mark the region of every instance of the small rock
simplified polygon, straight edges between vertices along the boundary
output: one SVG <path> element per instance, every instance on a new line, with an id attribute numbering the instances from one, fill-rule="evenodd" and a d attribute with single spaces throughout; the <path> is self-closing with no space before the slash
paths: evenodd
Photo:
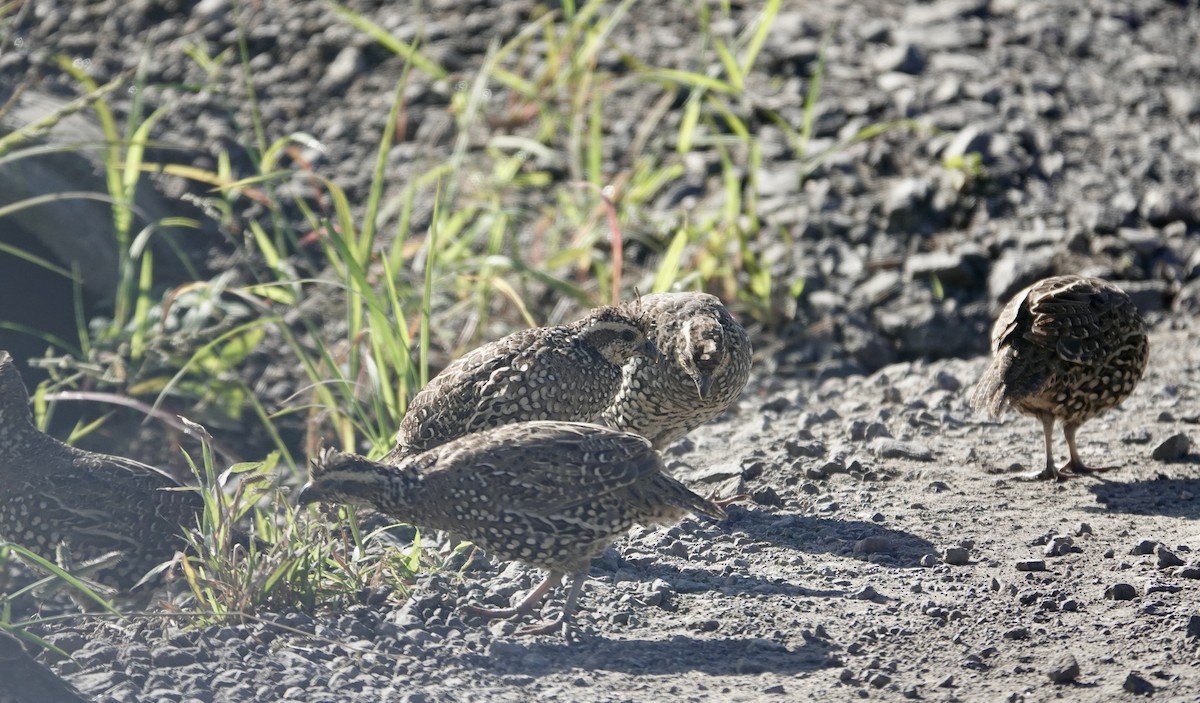
<path id="1" fill-rule="evenodd" d="M 1176 462 L 1185 460 L 1190 450 L 1190 439 L 1184 433 L 1178 433 L 1168 438 L 1155 448 L 1152 453 L 1152 458 L 1158 461 L 1165 462 Z"/>
<path id="2" fill-rule="evenodd" d="M 1133 585 L 1125 583 L 1118 583 L 1112 585 L 1107 588 L 1104 594 L 1104 598 L 1108 600 L 1113 600 L 1122 601 L 1134 599 L 1138 597 L 1138 593 L 1136 589 Z"/>
<path id="3" fill-rule="evenodd" d="M 1155 551 L 1157 562 L 1157 567 L 1161 569 L 1178 566 L 1183 566 L 1186 562 L 1160 543 Z"/>
<path id="4" fill-rule="evenodd" d="M 1067 536 L 1057 536 L 1050 539 L 1045 548 L 1044 552 L 1045 556 L 1052 557 L 1061 556 L 1075 551 L 1072 538 Z"/>
<path id="5" fill-rule="evenodd" d="M 853 599 L 875 601 L 879 601 L 884 600 L 884 597 L 880 594 L 870 585 L 867 585 L 858 591 L 849 596 Z"/>
<path id="6" fill-rule="evenodd" d="M 958 566 L 969 564 L 969 550 L 962 547 L 949 547 L 942 551 L 941 559 L 946 564 Z"/>
<path id="7" fill-rule="evenodd" d="M 1125 691 L 1138 696 L 1149 696 L 1153 694 L 1155 689 L 1151 683 L 1134 672 L 1130 672 L 1127 676 L 1123 684 L 1123 688 Z"/>
<path id="8" fill-rule="evenodd" d="M 1192 639 L 1200 639 L 1200 615 L 1191 615 L 1188 620 L 1185 633 L 1187 638 Z"/>
<path id="9" fill-rule="evenodd" d="M 932 554 L 925 554 L 920 558 L 919 563 L 920 566 L 928 568 L 936 566 L 939 560 L 937 556 Z"/>
<path id="10" fill-rule="evenodd" d="M 1027 628 L 1023 627 L 1015 627 L 1004 632 L 1002 636 L 1007 639 L 1016 640 L 1026 640 L 1029 636 L 1029 632 Z"/>
<path id="11" fill-rule="evenodd" d="M 896 71 L 909 74 L 919 74 L 925 66 L 926 60 L 922 51 L 916 46 L 909 44 L 900 44 L 880 51 L 875 57 L 872 63 L 875 70 L 881 73 Z"/>
<path id="12" fill-rule="evenodd" d="M 1179 570 L 1176 575 L 1183 578 L 1194 579 L 1200 579 L 1200 566 L 1192 565 Z"/>
<path id="13" fill-rule="evenodd" d="M 861 539 L 856 542 L 853 547 L 853 552 L 862 554 L 883 553 L 894 551 L 895 547 L 894 543 L 889 538 L 881 536 L 870 536 Z"/>
<path id="14" fill-rule="evenodd" d="M 762 489 L 752 492 L 751 497 L 756 504 L 764 506 L 783 507 L 784 503 L 782 499 L 774 489 L 769 486 Z"/>
<path id="15" fill-rule="evenodd" d="M 870 445 L 871 449 L 878 457 L 886 459 L 908 459 L 916 461 L 932 461 L 934 457 L 932 450 L 925 445 L 915 442 L 907 442 L 885 437 L 878 437 L 872 441 Z"/>
<path id="16" fill-rule="evenodd" d="M 1037 571 L 1046 571 L 1046 565 L 1044 560 L 1023 560 L 1016 563 L 1016 570 L 1021 571 L 1032 572 Z"/>
<path id="17" fill-rule="evenodd" d="M 1063 684 L 1072 682 L 1076 680 L 1080 673 L 1080 667 L 1075 657 L 1070 654 L 1063 654 L 1052 662 L 1046 673 L 1049 679 L 1054 683 Z"/>
<path id="18" fill-rule="evenodd" d="M 776 684 L 762 689 L 761 692 L 765 694 L 779 695 L 787 693 L 785 687 L 781 684 Z"/>
<path id="19" fill-rule="evenodd" d="M 1086 534 L 1093 534 L 1093 530 L 1089 523 L 1081 522 L 1076 526 L 1075 533 L 1076 536 L 1082 536 Z"/>
<path id="20" fill-rule="evenodd" d="M 1133 555 L 1143 555 L 1152 554 L 1161 543 L 1156 540 L 1142 539 L 1131 548 L 1129 553 Z"/>
<path id="21" fill-rule="evenodd" d="M 867 681 L 875 688 L 882 688 L 888 685 L 892 680 L 890 676 L 882 672 L 878 672 L 871 675 Z"/>

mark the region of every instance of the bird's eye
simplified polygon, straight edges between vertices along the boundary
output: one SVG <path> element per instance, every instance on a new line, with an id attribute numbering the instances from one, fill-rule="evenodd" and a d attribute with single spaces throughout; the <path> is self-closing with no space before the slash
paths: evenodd
<path id="1" fill-rule="evenodd" d="M 626 330 L 622 332 L 622 339 L 627 342 L 632 342 L 635 338 L 635 333 L 630 330 Z"/>

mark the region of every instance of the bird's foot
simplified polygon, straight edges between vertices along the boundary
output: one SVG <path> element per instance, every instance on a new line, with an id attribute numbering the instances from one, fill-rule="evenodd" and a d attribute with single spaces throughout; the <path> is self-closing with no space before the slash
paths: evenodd
<path id="1" fill-rule="evenodd" d="M 1078 478 L 1086 476 L 1092 476 L 1117 469 L 1117 466 L 1097 467 L 1090 467 L 1078 461 L 1069 461 L 1057 470 L 1059 474 L 1068 478 Z"/>
<path id="2" fill-rule="evenodd" d="M 509 619 L 519 616 L 530 614 L 534 609 L 530 607 L 490 608 L 469 604 L 462 606 L 464 611 L 470 614 L 478 616 L 488 620 Z"/>
<path id="3" fill-rule="evenodd" d="M 1063 482 L 1071 478 L 1076 478 L 1077 476 L 1067 473 L 1065 474 L 1053 465 L 1048 465 L 1039 472 L 1028 474 L 1019 474 L 1016 478 L 1021 481 L 1031 481 L 1054 480 L 1059 482 Z"/>
<path id="4" fill-rule="evenodd" d="M 514 634 L 521 636 L 530 636 L 560 634 L 566 639 L 571 639 L 572 625 L 572 620 L 564 614 L 554 619 L 539 623 L 536 623 L 517 629 Z"/>

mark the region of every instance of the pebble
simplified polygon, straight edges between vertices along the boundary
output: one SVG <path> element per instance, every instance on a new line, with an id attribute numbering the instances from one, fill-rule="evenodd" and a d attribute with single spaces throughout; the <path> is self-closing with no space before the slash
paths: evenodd
<path id="1" fill-rule="evenodd" d="M 1125 691 L 1138 696 L 1149 696 L 1154 693 L 1155 688 L 1151 683 L 1134 672 L 1127 673 L 1127 675 L 1122 687 Z"/>
<path id="2" fill-rule="evenodd" d="M 1133 555 L 1146 555 L 1154 553 L 1155 549 L 1161 544 L 1158 540 L 1142 539 L 1131 548 L 1129 553 Z"/>
<path id="3" fill-rule="evenodd" d="M 1070 683 L 1076 680 L 1080 674 L 1080 667 L 1075 657 L 1071 654 L 1067 653 L 1060 656 L 1052 661 L 1046 672 L 1047 676 L 1052 682 L 1060 684 Z"/>
<path id="4" fill-rule="evenodd" d="M 1023 560 L 1016 562 L 1016 567 L 1017 571 L 1034 572 L 1046 571 L 1046 564 L 1044 560 Z"/>
<path id="5" fill-rule="evenodd" d="M 905 459 L 928 462 L 934 460 L 934 455 L 931 449 L 925 445 L 917 442 L 908 442 L 885 437 L 880 437 L 873 440 L 870 445 L 872 451 L 879 457 L 885 459 Z"/>
<path id="6" fill-rule="evenodd" d="M 962 547 L 949 547 L 942 551 L 941 559 L 946 564 L 958 566 L 969 564 L 969 550 Z"/>
<path id="7" fill-rule="evenodd" d="M 1190 615 L 1186 626 L 1185 635 L 1188 639 L 1200 639 L 1200 615 Z"/>
<path id="8" fill-rule="evenodd" d="M 1076 551 L 1072 538 L 1068 536 L 1057 536 L 1050 539 L 1044 550 L 1045 556 L 1052 557 L 1061 556 Z"/>
<path id="9" fill-rule="evenodd" d="M 882 553 L 893 552 L 897 548 L 890 538 L 882 536 L 869 536 L 856 541 L 853 547 L 853 552 L 863 554 Z"/>
<path id="10" fill-rule="evenodd" d="M 1181 433 L 1177 433 L 1166 439 L 1152 451 L 1152 458 L 1158 461 L 1165 462 L 1176 462 L 1185 460 L 1189 453 L 1191 445 L 1189 437 L 1185 434 Z"/>
<path id="11" fill-rule="evenodd" d="M 1109 586 L 1105 591 L 1104 598 L 1108 600 L 1114 600 L 1119 601 L 1132 600 L 1138 597 L 1138 593 L 1136 589 L 1133 585 L 1126 583 L 1119 583 Z"/>
<path id="12" fill-rule="evenodd" d="M 1160 569 L 1178 566 L 1183 566 L 1185 561 L 1164 546 L 1160 544 L 1155 551 L 1157 566 Z"/>

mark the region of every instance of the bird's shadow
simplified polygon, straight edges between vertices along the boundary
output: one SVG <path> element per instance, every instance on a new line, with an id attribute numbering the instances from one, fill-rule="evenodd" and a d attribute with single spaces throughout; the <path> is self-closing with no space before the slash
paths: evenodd
<path id="1" fill-rule="evenodd" d="M 580 633 L 570 643 L 556 639 L 530 642 L 508 642 L 504 647 L 490 647 L 486 655 L 471 655 L 475 666 L 507 673 L 518 672 L 534 676 L 573 669 L 615 672 L 638 675 L 666 675 L 694 672 L 716 675 L 754 675 L 763 673 L 794 674 L 817 670 L 831 665 L 831 645 L 820 639 L 812 638 L 795 647 L 759 638 L 723 638 L 703 639 L 680 634 L 666 639 L 612 639 Z"/>
<path id="2" fill-rule="evenodd" d="M 806 597 L 844 597 L 848 591 L 836 589 L 812 589 L 786 581 L 767 578 L 744 571 L 718 572 L 695 568 L 680 568 L 662 561 L 639 565 L 622 560 L 615 571 L 604 568 L 604 564 L 594 564 L 590 572 L 592 577 L 609 577 L 620 579 L 646 581 L 661 579 L 669 584 L 673 592 L 681 593 L 717 591 L 728 594 L 780 595 Z"/>
<path id="3" fill-rule="evenodd" d="M 934 546 L 930 541 L 911 533 L 860 520 L 846 520 L 795 514 L 779 514 L 739 508 L 735 506 L 724 524 L 728 529 L 744 532 L 752 538 L 787 548 L 814 554 L 828 554 L 897 567 L 919 567 L 920 557 L 935 552 Z"/>
<path id="4" fill-rule="evenodd" d="M 1088 487 L 1102 506 L 1089 506 L 1088 510 L 1099 512 L 1117 512 L 1142 515 L 1157 515 L 1195 519 L 1200 519 L 1200 478 L 1174 478 L 1159 474 L 1156 478 L 1123 482 L 1106 480 L 1094 483 Z"/>

